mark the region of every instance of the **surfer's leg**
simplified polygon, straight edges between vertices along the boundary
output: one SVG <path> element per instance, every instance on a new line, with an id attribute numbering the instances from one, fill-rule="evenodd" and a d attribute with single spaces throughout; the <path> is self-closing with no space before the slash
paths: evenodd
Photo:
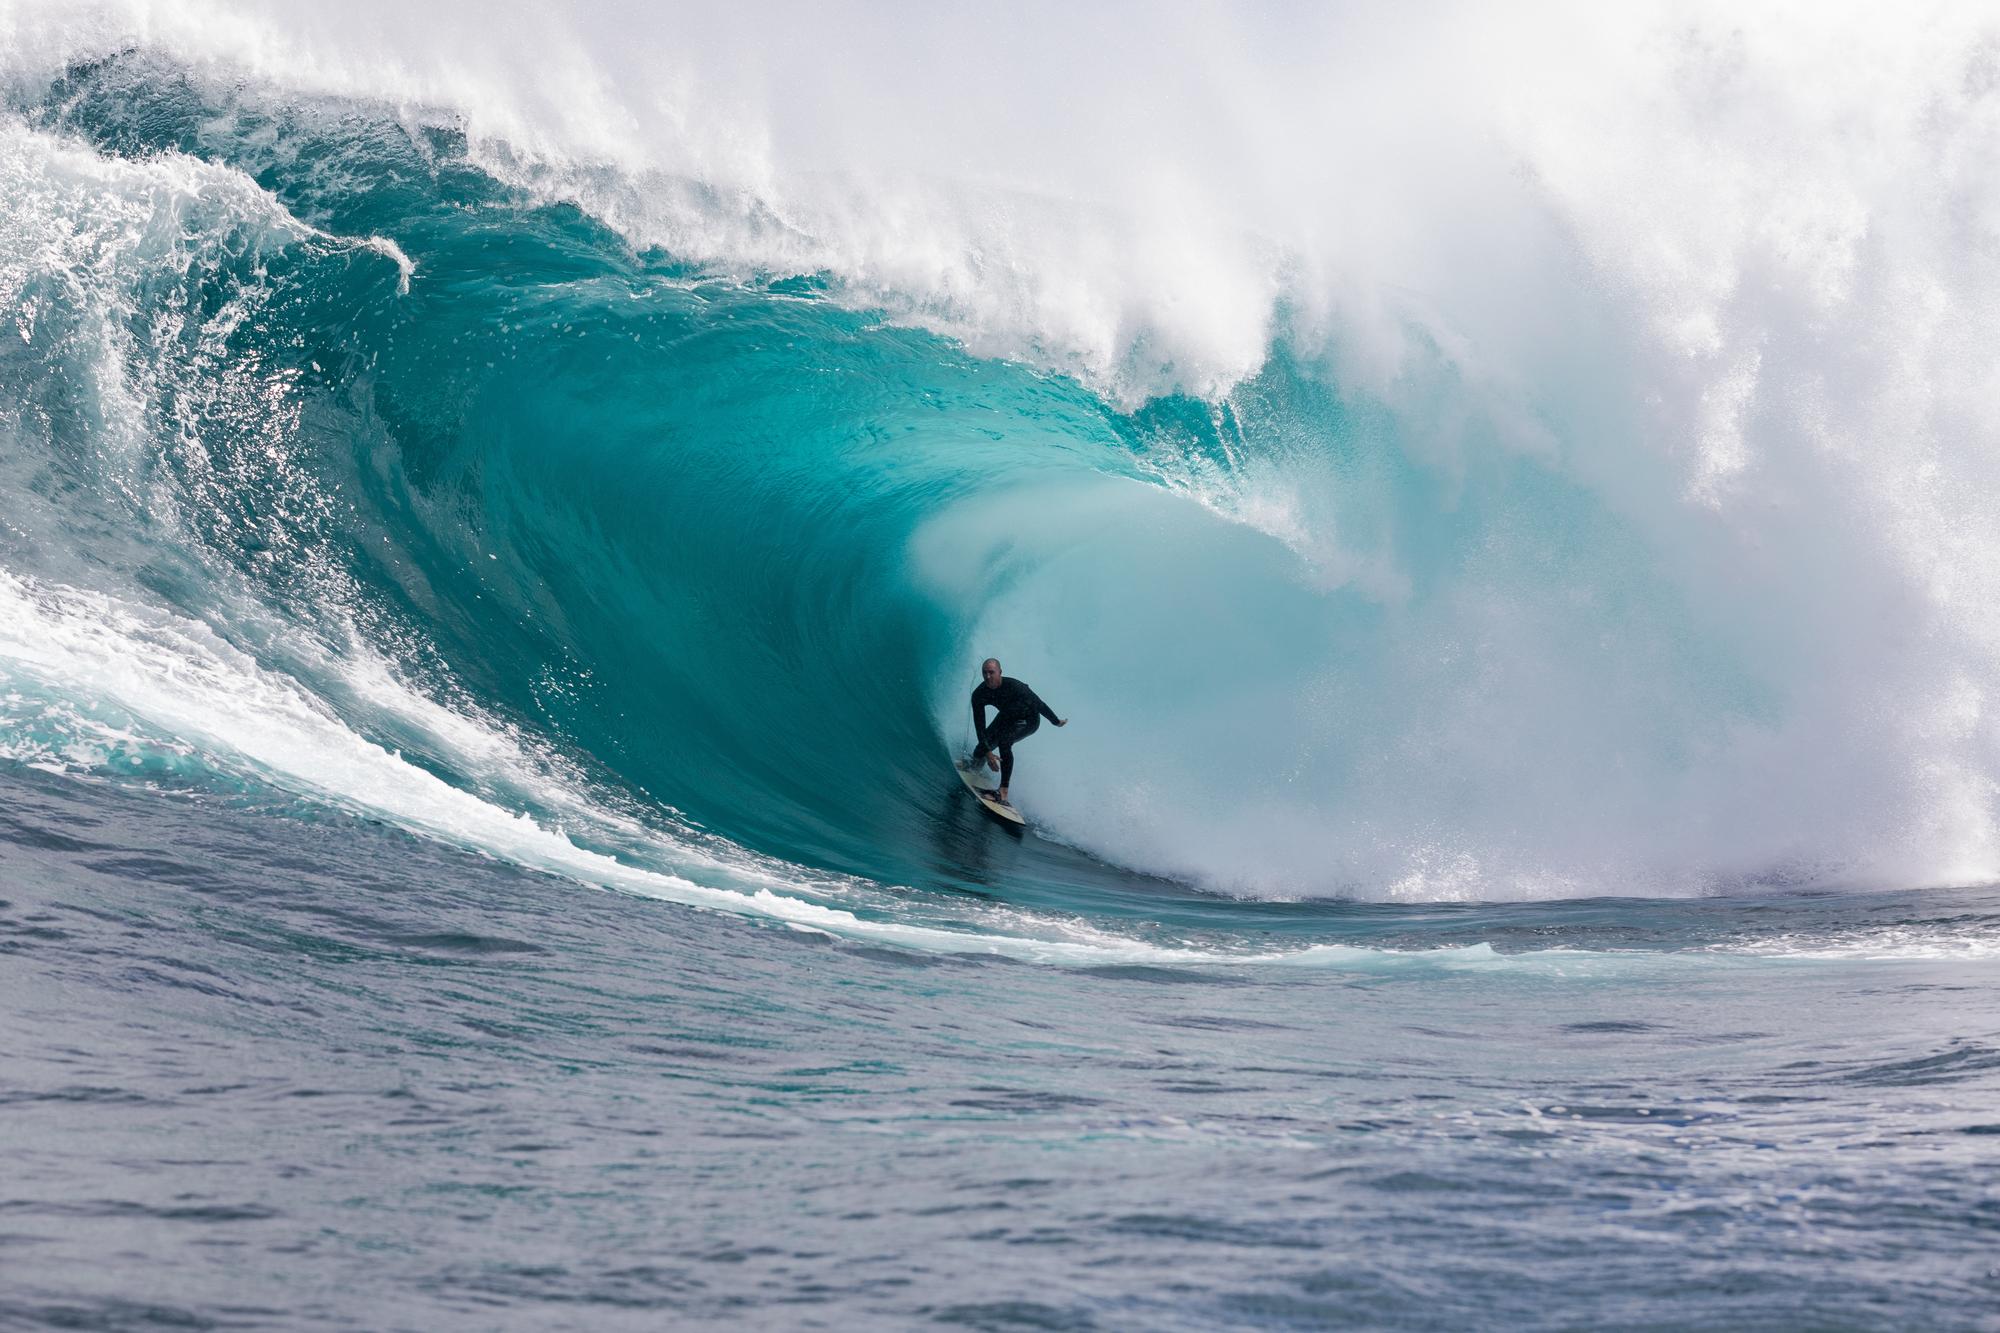
<path id="1" fill-rule="evenodd" d="M 1009 786 L 1014 763 L 1012 746 L 1032 734 L 1038 728 L 1039 718 L 1031 717 L 1023 721 L 1015 723 L 994 735 L 1001 761 L 999 785 L 998 789 L 1004 799 Z"/>

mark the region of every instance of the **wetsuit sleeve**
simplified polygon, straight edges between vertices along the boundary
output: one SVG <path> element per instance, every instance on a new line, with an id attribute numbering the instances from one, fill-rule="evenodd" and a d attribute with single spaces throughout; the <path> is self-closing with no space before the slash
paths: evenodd
<path id="1" fill-rule="evenodd" d="M 979 701 L 977 688 L 974 690 L 971 703 L 971 710 L 974 729 L 979 746 L 983 749 L 990 745 L 985 723 L 983 717 L 984 710 Z"/>
<path id="2" fill-rule="evenodd" d="M 1030 692 L 1036 708 L 1041 715 L 1051 722 L 1060 724 L 1061 720 L 1039 696 Z"/>

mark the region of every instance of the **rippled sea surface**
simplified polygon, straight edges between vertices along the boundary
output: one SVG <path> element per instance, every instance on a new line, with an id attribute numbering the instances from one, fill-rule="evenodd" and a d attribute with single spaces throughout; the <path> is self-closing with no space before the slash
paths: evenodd
<path id="1" fill-rule="evenodd" d="M 1991 890 L 1442 909 L 1325 906 L 1318 928 L 1400 952 L 1350 968 L 1060 968 L 892 951 L 600 891 L 452 852 L 381 826 L 99 787 L 23 770 L 0 775 L 0 1322 L 19 1327 L 851 1327 L 941 1324 L 975 1328 L 1466 1327 L 1991 1328 L 2000 1287 L 2000 1023 L 1989 959 L 2000 903 Z"/>

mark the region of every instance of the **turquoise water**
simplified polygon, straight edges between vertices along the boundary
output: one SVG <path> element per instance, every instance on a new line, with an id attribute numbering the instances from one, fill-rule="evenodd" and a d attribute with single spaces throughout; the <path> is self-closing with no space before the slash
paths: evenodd
<path id="1" fill-rule="evenodd" d="M 1361 334 L 1312 336 L 1298 291 L 1276 302 L 1256 363 L 1219 389 L 1161 324 L 1104 362 L 1062 318 L 1025 341 L 851 267 L 782 265 L 654 239 L 641 206 L 789 228 L 713 184 L 577 163 L 589 189 L 440 111 L 278 87 L 139 46 L 15 77 L 0 131 L 0 488 L 0 784 L 4 784 L 6 1238 L 23 1271 L 0 1307 L 21 1326 L 960 1324 L 977 1327 L 1983 1326 L 1994 1298 L 1993 1094 L 2000 1074 L 1983 631 L 1925 559 L 1940 551 L 1975 593 L 1984 556 L 1942 505 L 1978 502 L 1977 460 L 1875 475 L 1767 401 L 1740 414 L 1771 446 L 1754 466 L 1656 449 L 1678 367 L 1585 256 L 1543 237 L 1556 350 L 1482 370 L 1438 321 L 1405 326 L 1397 374 L 1371 372 Z M 979 658 L 992 653 L 1073 721 L 1023 744 L 1014 791 L 1028 834 L 989 821 L 950 775 Z M 1768 334 L 1770 375 L 1801 353 Z"/>

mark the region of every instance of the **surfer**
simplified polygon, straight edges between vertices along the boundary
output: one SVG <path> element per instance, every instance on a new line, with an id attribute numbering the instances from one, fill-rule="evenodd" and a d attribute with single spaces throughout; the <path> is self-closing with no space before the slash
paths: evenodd
<path id="1" fill-rule="evenodd" d="M 1014 763 L 1012 746 L 1038 730 L 1040 718 L 1045 716 L 1058 727 L 1067 725 L 1022 681 L 1004 678 L 998 658 L 987 658 L 981 666 L 982 682 L 971 694 L 972 717 L 979 744 L 971 756 L 974 765 L 983 760 L 1001 775 L 995 796 L 1003 804 L 1008 803 L 1008 790 Z M 990 727 L 984 719 L 986 707 L 997 710 Z"/>

